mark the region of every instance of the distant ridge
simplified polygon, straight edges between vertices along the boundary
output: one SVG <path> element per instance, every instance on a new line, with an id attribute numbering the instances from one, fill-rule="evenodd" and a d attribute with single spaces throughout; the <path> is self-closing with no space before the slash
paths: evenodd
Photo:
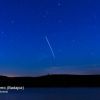
<path id="1" fill-rule="evenodd" d="M 17 86 L 32 87 L 100 87 L 100 75 L 80 75 L 64 74 L 50 74 L 52 75 L 47 75 L 36 77 L 29 77 L 31 76 L 23 77 L 9 77 L 0 75 L 0 86 Z"/>

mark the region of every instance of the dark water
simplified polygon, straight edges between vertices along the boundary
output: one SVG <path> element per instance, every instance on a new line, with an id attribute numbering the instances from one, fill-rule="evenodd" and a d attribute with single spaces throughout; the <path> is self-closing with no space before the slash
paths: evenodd
<path id="1" fill-rule="evenodd" d="M 25 88 L 25 90 L 9 90 L 8 93 L 0 93 L 0 100 L 100 100 L 100 88 Z"/>

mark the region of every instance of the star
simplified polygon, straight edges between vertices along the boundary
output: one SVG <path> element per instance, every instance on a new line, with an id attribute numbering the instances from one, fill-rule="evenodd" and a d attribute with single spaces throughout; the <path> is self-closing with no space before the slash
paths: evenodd
<path id="1" fill-rule="evenodd" d="M 60 3 L 57 4 L 60 5 Z"/>
<path id="2" fill-rule="evenodd" d="M 72 41 L 75 42 L 75 40 Z"/>

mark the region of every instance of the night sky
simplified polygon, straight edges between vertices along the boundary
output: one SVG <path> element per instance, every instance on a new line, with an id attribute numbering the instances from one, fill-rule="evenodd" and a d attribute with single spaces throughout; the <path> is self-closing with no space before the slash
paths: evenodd
<path id="1" fill-rule="evenodd" d="M 94 74 L 100 74 L 100 0 L 0 0 L 0 75 L 15 76 L 40 76 L 50 74 L 77 74 L 81 75 Z"/>

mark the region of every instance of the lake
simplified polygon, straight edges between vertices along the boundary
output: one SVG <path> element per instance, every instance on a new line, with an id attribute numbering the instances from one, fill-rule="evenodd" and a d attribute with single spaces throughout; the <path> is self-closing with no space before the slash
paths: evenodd
<path id="1" fill-rule="evenodd" d="M 0 100 L 100 100 L 100 88 L 26 88 L 23 90 L 8 90 L 8 93 L 0 93 Z"/>

